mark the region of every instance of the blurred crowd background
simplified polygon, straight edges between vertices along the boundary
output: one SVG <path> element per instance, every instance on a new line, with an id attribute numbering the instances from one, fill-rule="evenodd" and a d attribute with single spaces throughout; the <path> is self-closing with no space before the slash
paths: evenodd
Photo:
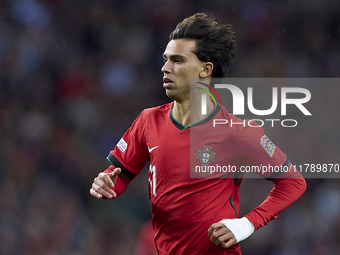
<path id="1" fill-rule="evenodd" d="M 219 21 L 234 24 L 238 45 L 234 63 L 229 73 L 229 77 L 340 77 L 340 2 L 336 0 L 279 0 L 275 1 L 253 0 L 226 1 L 218 0 L 203 1 L 137 0 L 124 1 L 86 0 L 2 0 L 0 6 L 0 254 L 120 254 L 125 255 L 138 254 L 139 250 L 137 243 L 141 226 L 151 218 L 147 189 L 147 166 L 131 185 L 123 196 L 114 201 L 98 200 L 88 195 L 94 177 L 109 166 L 106 156 L 140 112 L 145 108 L 169 102 L 162 87 L 162 55 L 170 33 L 180 20 L 199 11 L 212 12 Z M 338 254 L 340 249 L 340 179 L 307 179 L 307 192 L 291 207 L 265 228 L 259 230 L 243 243 L 242 250 L 245 255 L 314 255 Z M 331 107 L 339 95 L 332 90 L 320 91 L 324 95 L 318 103 L 321 115 L 322 128 L 314 128 L 313 123 L 303 130 L 282 134 L 272 139 L 293 161 L 306 163 L 310 160 L 339 160 L 338 127 L 328 121 L 339 119 L 339 110 Z M 241 214 L 245 214 L 264 199 L 272 186 L 271 182 L 247 179 L 241 189 Z"/>

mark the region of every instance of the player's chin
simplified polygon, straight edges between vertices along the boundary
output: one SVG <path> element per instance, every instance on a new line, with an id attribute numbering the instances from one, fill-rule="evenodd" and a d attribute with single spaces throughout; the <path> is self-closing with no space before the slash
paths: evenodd
<path id="1" fill-rule="evenodd" d="M 166 90 L 166 94 L 170 99 L 175 100 L 178 98 L 176 91 L 174 91 L 174 89 L 167 88 Z"/>

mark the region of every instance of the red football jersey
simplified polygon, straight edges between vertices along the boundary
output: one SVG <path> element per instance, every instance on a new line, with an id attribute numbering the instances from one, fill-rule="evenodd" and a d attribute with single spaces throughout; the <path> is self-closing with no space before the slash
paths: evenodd
<path id="1" fill-rule="evenodd" d="M 239 170 L 244 166 L 261 165 L 281 166 L 289 163 L 285 154 L 265 136 L 261 127 L 251 127 L 240 124 L 236 124 L 231 127 L 230 123 L 241 123 L 242 121 L 231 114 L 221 106 L 216 106 L 212 113 L 205 119 L 187 128 L 184 127 L 172 117 L 172 103 L 153 108 L 144 110 L 137 118 L 108 157 L 112 164 L 122 168 L 122 174 L 131 181 L 142 169 L 145 164 L 150 160 L 149 175 L 149 192 L 152 208 L 152 221 L 156 248 L 159 254 L 241 254 L 239 244 L 234 245 L 227 250 L 210 242 L 207 232 L 210 225 L 226 218 L 239 218 L 239 188 L 242 181 L 243 174 L 238 171 L 225 172 L 214 175 L 197 172 L 197 166 L 205 167 L 214 166 L 233 166 Z M 281 206 L 274 203 L 269 202 L 269 207 L 255 209 L 246 216 L 254 224 L 255 230 L 277 216 L 270 208 L 275 208 Z M 229 120 L 227 125 L 213 125 L 216 119 Z M 275 178 L 279 174 L 268 172 L 262 177 Z"/>

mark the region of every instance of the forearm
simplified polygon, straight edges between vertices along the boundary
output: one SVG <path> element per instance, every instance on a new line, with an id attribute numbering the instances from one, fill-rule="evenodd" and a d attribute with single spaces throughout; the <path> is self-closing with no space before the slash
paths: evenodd
<path id="1" fill-rule="evenodd" d="M 245 215 L 253 224 L 256 230 L 261 227 L 267 225 L 269 221 L 275 219 L 280 213 L 286 209 L 292 204 L 303 194 L 306 189 L 306 183 L 303 177 L 297 171 L 292 173 L 287 173 L 280 178 L 273 180 L 275 185 L 263 203 L 254 209 L 249 213 Z"/>

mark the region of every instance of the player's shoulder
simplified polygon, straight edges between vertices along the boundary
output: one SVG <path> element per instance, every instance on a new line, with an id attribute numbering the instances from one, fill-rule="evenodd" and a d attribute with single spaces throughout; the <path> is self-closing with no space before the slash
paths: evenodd
<path id="1" fill-rule="evenodd" d="M 231 113 L 229 113 L 222 105 L 221 110 L 222 118 L 228 121 L 228 127 L 229 127 L 231 131 L 230 133 L 238 140 L 243 140 L 241 139 L 248 140 L 249 138 L 253 138 L 259 136 L 263 136 L 264 132 L 261 126 L 255 121 L 238 117 Z"/>
<path id="2" fill-rule="evenodd" d="M 169 114 L 173 106 L 173 102 L 172 102 L 170 103 L 169 103 L 154 107 L 144 109 L 141 114 L 142 117 L 145 118 L 150 118 L 157 117 L 162 115 Z"/>
<path id="3" fill-rule="evenodd" d="M 167 104 L 162 105 L 155 107 L 149 108 L 145 108 L 137 117 L 132 124 L 130 128 L 136 130 L 140 130 L 137 132 L 143 132 L 158 125 L 160 123 L 165 123 L 164 121 L 169 114 L 171 110 L 173 103 L 169 103 Z"/>

